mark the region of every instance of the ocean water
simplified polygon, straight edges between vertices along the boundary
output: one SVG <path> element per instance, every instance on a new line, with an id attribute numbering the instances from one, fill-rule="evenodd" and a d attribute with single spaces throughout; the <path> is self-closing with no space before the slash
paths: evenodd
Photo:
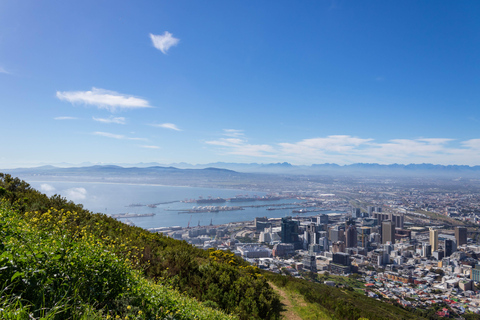
<path id="1" fill-rule="evenodd" d="M 251 221 L 258 217 L 265 216 L 271 218 L 298 215 L 292 213 L 292 209 L 266 210 L 271 205 L 300 203 L 302 200 L 292 199 L 286 199 L 267 201 L 237 202 L 233 203 L 228 202 L 216 204 L 202 204 L 202 206 L 212 205 L 225 206 L 236 206 L 265 205 L 261 207 L 247 207 L 245 210 L 195 213 L 179 213 L 183 210 L 188 210 L 200 205 L 193 203 L 183 203 L 182 200 L 212 197 L 231 198 L 239 195 L 254 196 L 263 196 L 267 193 L 240 190 L 167 186 L 113 183 L 64 182 L 44 181 L 27 181 L 32 187 L 48 195 L 58 194 L 68 199 L 81 204 L 88 210 L 107 214 L 133 213 L 137 214 L 154 213 L 154 216 L 120 219 L 121 221 L 128 222 L 143 228 L 153 228 L 175 226 L 187 227 L 190 222 L 190 226 L 207 225 L 211 223 L 215 225 L 241 221 Z M 147 207 L 150 204 L 157 204 L 156 208 Z M 142 206 L 130 206 L 135 203 Z M 312 212 L 307 215 L 314 215 Z"/>

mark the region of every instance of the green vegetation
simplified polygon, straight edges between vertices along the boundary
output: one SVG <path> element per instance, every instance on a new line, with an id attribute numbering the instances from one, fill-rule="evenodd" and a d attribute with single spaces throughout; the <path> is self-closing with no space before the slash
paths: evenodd
<path id="1" fill-rule="evenodd" d="M 367 297 L 358 289 L 360 285 L 355 277 L 343 278 L 326 275 L 320 278 L 312 277 L 310 281 L 263 272 L 227 251 L 198 249 L 183 241 L 176 240 L 135 227 L 128 226 L 103 214 L 94 214 L 57 195 L 48 197 L 33 189 L 26 182 L 0 173 L 0 289 L 0 319 L 104 319 L 108 318 L 151 319 L 279 319 L 282 308 L 279 297 L 268 282 L 275 284 L 292 303 L 295 313 L 305 319 L 325 318 L 338 319 L 406 319 L 431 318 L 436 310 L 415 310 L 403 308 L 394 302 L 381 302 Z M 315 282 L 332 278 L 344 288 L 334 288 Z"/>
<path id="2" fill-rule="evenodd" d="M 101 240 L 82 229 L 73 234 L 64 228 L 69 222 L 77 219 L 75 213 L 67 212 L 47 211 L 44 216 L 46 220 L 41 222 L 34 219 L 25 219 L 16 211 L 4 204 L 0 208 L 0 235 L 1 241 L 0 270 L 0 281 L 2 288 L 0 306 L 0 319 L 93 319 L 121 317 L 123 319 L 145 319 L 168 318 L 170 313 L 177 319 L 234 319 L 221 312 L 209 308 L 194 299 L 185 296 L 169 287 L 146 280 L 128 261 L 117 257 L 114 245 L 107 245 Z M 60 220 L 53 221 L 50 217 L 61 216 Z"/>
<path id="3" fill-rule="evenodd" d="M 301 295 L 307 303 L 316 304 L 320 306 L 322 310 L 326 310 L 330 317 L 334 319 L 358 319 L 362 317 L 372 320 L 377 319 L 421 319 L 430 315 L 425 313 L 425 310 L 407 310 L 398 305 L 378 301 L 351 290 L 335 288 L 322 284 L 296 278 L 269 273 L 265 273 L 265 277 L 280 288 L 291 294 L 296 293 Z"/>
<path id="4" fill-rule="evenodd" d="M 328 311 L 324 310 L 319 304 L 315 303 L 306 302 L 304 298 L 298 293 L 291 290 L 286 289 L 285 287 L 281 289 L 272 284 L 272 285 L 280 294 L 283 299 L 282 303 L 285 304 L 285 309 L 283 314 L 284 319 L 288 319 L 293 318 L 296 316 L 304 320 L 319 320 L 317 319 L 328 320 L 333 319 Z"/>
<path id="5" fill-rule="evenodd" d="M 357 274 L 353 273 L 348 276 L 349 277 L 342 276 L 338 276 L 327 273 L 322 274 L 324 275 L 318 275 L 316 279 L 322 283 L 325 281 L 334 281 L 336 285 L 345 287 L 346 288 L 352 288 L 358 291 L 362 290 L 362 294 L 365 287 L 365 286 L 363 281 L 357 280 L 360 276 Z"/>
<path id="6" fill-rule="evenodd" d="M 241 319 L 276 319 L 279 313 L 279 298 L 261 275 L 240 258 L 228 253 L 196 249 L 183 241 L 179 241 L 135 227 L 128 226 L 103 214 L 93 214 L 57 195 L 48 197 L 33 189 L 25 182 L 0 173 L 0 197 L 3 203 L 2 214 L 7 215 L 16 225 L 15 230 L 8 229 L 10 225 L 2 223 L 2 258 L 1 262 L 3 287 L 6 288 L 1 301 L 5 306 L 16 306 L 12 312 L 23 310 L 42 318 L 49 312 L 68 314 L 67 310 L 76 310 L 77 314 L 70 317 L 81 319 L 85 313 L 101 315 L 130 315 L 138 309 L 146 320 L 161 312 L 178 312 L 201 317 L 203 313 L 210 315 L 202 318 L 220 317 L 221 313 L 208 309 L 205 305 L 234 315 Z M 182 306 L 181 299 L 193 300 L 184 296 L 192 297 L 206 303 L 195 308 Z M 174 319 L 187 319 L 190 317 L 175 315 Z M 173 301 L 170 307 L 165 299 Z M 148 298 L 149 291 L 154 298 Z"/>

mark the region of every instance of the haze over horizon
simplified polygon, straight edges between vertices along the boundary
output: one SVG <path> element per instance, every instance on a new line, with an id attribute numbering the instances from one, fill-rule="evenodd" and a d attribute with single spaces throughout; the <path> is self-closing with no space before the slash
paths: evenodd
<path id="1" fill-rule="evenodd" d="M 368 163 L 391 164 L 429 163 L 447 165 L 480 165 L 479 59 L 480 55 L 480 2 L 472 1 L 318 1 L 304 2 L 282 1 L 245 2 L 141 1 L 90 1 L 73 2 L 8 0 L 0 3 L 0 105 L 1 115 L 0 169 L 62 163 L 185 163 L 200 164 L 219 162 L 244 163 L 291 163 L 295 165 Z"/>

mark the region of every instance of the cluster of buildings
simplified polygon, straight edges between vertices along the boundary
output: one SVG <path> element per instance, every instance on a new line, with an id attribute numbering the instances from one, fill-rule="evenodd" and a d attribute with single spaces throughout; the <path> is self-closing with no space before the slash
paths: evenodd
<path id="1" fill-rule="evenodd" d="M 273 246 L 270 260 L 267 255 L 256 261 L 260 266 L 274 271 L 285 270 L 294 275 L 303 270 L 322 273 L 327 271 L 334 274 L 347 275 L 354 272 L 365 275 L 365 292 L 372 297 L 382 297 L 394 300 L 405 306 L 428 307 L 435 303 L 443 302 L 448 304 L 452 310 L 458 313 L 469 311 L 479 313 L 480 302 L 476 287 L 480 282 L 480 266 L 477 261 L 480 256 L 480 246 L 468 241 L 468 229 L 464 226 L 457 226 L 452 229 L 416 227 L 404 228 L 404 214 L 382 212 L 381 207 L 364 210 L 353 208 L 351 216 L 336 216 L 322 215 L 300 219 L 289 217 L 282 217 L 279 228 L 273 225 L 261 225 L 267 222 L 261 218 L 257 219 L 257 227 L 265 227 L 258 236 L 266 245 Z"/>
<path id="2" fill-rule="evenodd" d="M 432 221 L 420 210 L 409 207 L 409 202 L 393 193 L 387 193 L 372 201 L 373 205 L 351 208 L 349 212 L 278 218 L 257 217 L 254 222 L 233 223 L 221 226 L 211 226 L 161 231 L 172 237 L 185 240 L 198 247 L 207 249 L 212 247 L 231 250 L 250 262 L 270 271 L 287 273 L 300 278 L 305 271 L 317 273 L 329 273 L 341 275 L 360 274 L 365 286 L 365 293 L 371 297 L 394 300 L 405 306 L 427 308 L 436 303 L 445 303 L 456 313 L 472 312 L 480 313 L 480 297 L 476 286 L 480 284 L 480 246 L 470 239 L 476 234 L 464 226 L 454 226 Z M 345 202 L 330 196 L 331 200 L 345 206 Z M 431 209 L 434 202 L 430 202 L 426 208 Z M 444 315 L 448 314 L 449 310 L 444 310 Z M 402 193 L 408 197 L 411 193 Z"/>

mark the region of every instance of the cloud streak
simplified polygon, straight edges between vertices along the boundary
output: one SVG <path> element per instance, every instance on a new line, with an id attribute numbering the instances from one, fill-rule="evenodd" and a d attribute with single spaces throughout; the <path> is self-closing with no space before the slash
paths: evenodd
<path id="1" fill-rule="evenodd" d="M 65 190 L 65 195 L 67 199 L 74 201 L 85 200 L 87 196 L 87 191 L 85 188 L 79 187 L 81 188 L 72 188 Z"/>
<path id="2" fill-rule="evenodd" d="M 274 144 L 250 144 L 243 133 L 239 136 L 229 136 L 232 132 L 224 131 L 224 137 L 204 143 L 217 148 L 220 153 L 226 155 L 238 155 L 261 158 L 267 157 L 274 158 L 280 161 L 289 161 L 296 164 L 331 163 L 343 164 L 360 163 L 377 163 L 386 164 L 399 163 L 403 164 L 416 163 L 455 164 L 478 165 L 480 161 L 480 139 L 473 139 L 462 141 L 446 138 L 391 139 L 385 142 L 379 142 L 369 138 L 363 138 L 346 135 L 335 135 L 305 139 L 294 142 L 285 142 Z"/>
<path id="3" fill-rule="evenodd" d="M 160 50 L 163 54 L 167 54 L 168 50 L 172 47 L 177 45 L 179 43 L 180 39 L 176 38 L 174 38 L 172 34 L 167 31 L 165 31 L 163 35 L 155 35 L 150 33 L 150 36 L 152 43 L 156 49 Z"/>
<path id="4" fill-rule="evenodd" d="M 40 192 L 41 191 L 47 194 L 51 194 L 56 191 L 55 187 L 49 184 L 43 183 L 45 184 L 41 184 L 40 188 Z"/>
<path id="5" fill-rule="evenodd" d="M 0 67 L 0 73 L 6 74 L 10 74 L 10 72 L 9 72 L 2 67 Z"/>
<path id="6" fill-rule="evenodd" d="M 220 147 L 223 152 L 227 154 L 236 155 L 265 158 L 266 157 L 275 157 L 275 148 L 269 145 L 265 144 L 250 144 L 246 138 L 244 137 L 243 130 L 229 129 L 223 129 L 223 135 L 229 138 L 220 138 L 216 140 L 208 141 L 204 143 L 215 146 Z"/>
<path id="7" fill-rule="evenodd" d="M 55 117 L 54 120 L 76 120 L 79 118 L 68 116 L 58 116 L 60 117 Z"/>
<path id="8" fill-rule="evenodd" d="M 58 99 L 69 102 L 73 104 L 82 104 L 95 106 L 100 109 L 105 109 L 111 112 L 114 112 L 118 110 L 134 109 L 149 108 L 151 107 L 148 101 L 144 99 L 107 90 L 96 88 L 92 88 L 92 91 L 57 91 L 56 95 Z"/>
<path id="9" fill-rule="evenodd" d="M 93 120 L 98 122 L 105 123 L 126 124 L 126 121 L 124 117 L 114 117 L 112 116 L 108 118 L 99 118 L 93 117 Z"/>
<path id="10" fill-rule="evenodd" d="M 119 134 L 115 134 L 106 132 L 94 132 L 91 134 L 95 135 L 109 138 L 121 140 L 130 140 L 141 141 L 145 141 L 148 139 L 142 138 L 128 137 L 124 135 Z"/>
<path id="11" fill-rule="evenodd" d="M 175 124 L 169 123 L 165 123 L 161 124 L 152 124 L 151 126 L 157 127 L 159 128 L 163 128 L 178 131 L 182 131 L 182 130 L 178 128 Z"/>
<path id="12" fill-rule="evenodd" d="M 244 136 L 243 130 L 231 129 L 223 129 L 223 135 L 231 137 L 235 137 Z"/>

